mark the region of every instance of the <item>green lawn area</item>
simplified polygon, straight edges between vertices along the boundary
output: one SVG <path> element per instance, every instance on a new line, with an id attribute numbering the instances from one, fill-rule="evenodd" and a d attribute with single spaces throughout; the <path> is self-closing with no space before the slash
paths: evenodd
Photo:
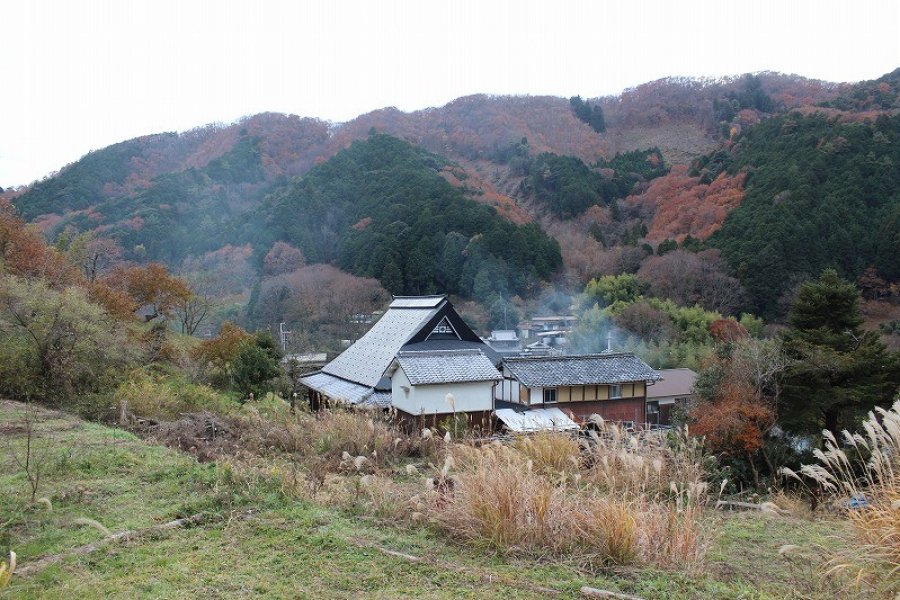
<path id="1" fill-rule="evenodd" d="M 828 536 L 847 534 L 840 522 L 747 514 L 710 514 L 709 521 L 718 534 L 702 573 L 690 574 L 630 569 L 591 574 L 577 565 L 545 560 L 510 559 L 451 544 L 426 527 L 396 527 L 337 508 L 286 498 L 276 483 L 261 476 L 254 481 L 232 477 L 229 467 L 197 461 L 179 452 L 146 443 L 127 432 L 85 422 L 63 414 L 39 411 L 37 447 L 47 453 L 38 496 L 51 500 L 52 512 L 42 505 L 31 506 L 28 481 L 12 459 L 12 452 L 22 453 L 26 438 L 16 425 L 23 415 L 22 405 L 0 401 L 0 550 L 15 549 L 21 569 L 35 560 L 102 539 L 97 529 L 75 523 L 78 518 L 94 519 L 112 531 L 144 528 L 200 512 L 212 515 L 204 524 L 125 542 L 109 542 L 90 554 L 70 557 L 35 574 L 14 576 L 10 587 L 0 592 L 0 598 L 190 598 L 279 597 L 354 598 L 528 598 L 547 597 L 535 587 L 553 588 L 561 598 L 578 598 L 583 585 L 626 592 L 645 598 L 835 598 L 837 592 L 818 580 L 810 559 L 780 557 L 777 550 L 786 543 L 809 547 L 839 543 Z M 421 557 L 418 563 L 384 553 L 376 547 Z"/>

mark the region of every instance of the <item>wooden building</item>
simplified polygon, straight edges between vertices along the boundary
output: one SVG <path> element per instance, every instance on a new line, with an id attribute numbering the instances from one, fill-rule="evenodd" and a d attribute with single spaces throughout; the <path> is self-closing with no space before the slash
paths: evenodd
<path id="1" fill-rule="evenodd" d="M 540 408 L 557 407 L 577 421 L 584 422 L 594 413 L 606 420 L 642 426 L 647 422 L 646 407 L 647 388 L 660 379 L 655 370 L 631 353 L 605 353 L 601 354 L 547 357 L 506 358 L 502 366 L 503 380 L 498 388 L 496 399 L 516 405 Z"/>
<path id="2" fill-rule="evenodd" d="M 501 359 L 460 317 L 445 296 L 441 296 L 395 297 L 385 313 L 368 332 L 319 371 L 301 377 L 298 382 L 310 389 L 310 403 L 315 410 L 323 404 L 335 402 L 353 406 L 386 408 L 393 406 L 401 418 L 434 424 L 454 412 L 467 414 L 477 423 L 492 414 L 494 401 L 493 386 L 502 379 L 497 367 Z"/>
<path id="3" fill-rule="evenodd" d="M 689 368 L 677 368 L 658 370 L 661 380 L 655 385 L 648 389 L 647 398 L 647 419 L 649 423 L 661 426 L 672 426 L 672 413 L 675 408 L 690 401 L 694 396 L 693 389 L 697 374 Z"/>

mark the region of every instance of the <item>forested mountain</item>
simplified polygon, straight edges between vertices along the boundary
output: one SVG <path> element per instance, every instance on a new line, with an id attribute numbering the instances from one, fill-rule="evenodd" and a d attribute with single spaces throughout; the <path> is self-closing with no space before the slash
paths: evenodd
<path id="1" fill-rule="evenodd" d="M 243 294 L 244 301 L 261 277 L 288 276 L 280 264 L 329 263 L 355 275 L 375 279 L 393 293 L 451 292 L 485 301 L 485 294 L 535 295 L 541 282 L 555 281 L 576 288 L 597 276 L 637 272 L 650 258 L 674 250 L 707 251 L 701 267 L 738 280 L 747 291 L 742 308 L 776 316 L 782 309 L 778 299 L 798 281 L 834 265 L 844 277 L 857 277 L 870 267 L 888 286 L 900 278 L 890 257 L 897 240 L 897 149 L 898 74 L 898 70 L 876 80 L 857 84 L 834 84 L 768 72 L 718 80 L 665 79 L 638 86 L 615 97 L 585 98 L 467 96 L 441 107 L 406 113 L 387 107 L 338 125 L 292 116 L 262 113 L 235 123 L 137 138 L 96 151 L 29 188 L 4 192 L 24 218 L 37 224 L 51 241 L 85 232 L 115 242 L 117 257 L 140 263 L 158 259 L 186 275 L 206 274 L 221 281 L 216 293 Z"/>
<path id="2" fill-rule="evenodd" d="M 712 237 L 709 244 L 717 246 L 752 296 L 756 308 L 767 314 L 775 313 L 780 295 L 788 289 L 793 276 L 814 274 L 833 266 L 843 275 L 855 280 L 867 267 L 874 266 L 882 277 L 895 281 L 900 273 L 897 266 L 900 249 L 900 115 L 880 117 L 873 122 L 845 123 L 819 115 L 807 116 L 790 114 L 769 119 L 750 130 L 740 141 L 727 168 L 730 173 L 748 171 L 745 199 L 726 219 L 721 230 Z"/>
<path id="3" fill-rule="evenodd" d="M 286 241 L 302 250 L 306 257 L 316 262 L 336 262 L 342 269 L 360 276 L 378 278 L 386 289 L 396 294 L 422 294 L 444 292 L 485 298 L 492 293 L 522 293 L 554 274 L 561 265 L 560 247 L 534 224 L 516 225 L 496 214 L 495 210 L 470 200 L 438 174 L 447 164 L 439 157 L 390 136 L 379 134 L 355 143 L 266 201 L 266 213 L 272 215 L 264 228 L 267 235 Z"/>

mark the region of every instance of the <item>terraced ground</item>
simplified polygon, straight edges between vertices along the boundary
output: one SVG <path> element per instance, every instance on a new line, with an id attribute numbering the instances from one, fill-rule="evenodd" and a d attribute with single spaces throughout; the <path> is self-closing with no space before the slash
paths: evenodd
<path id="1" fill-rule="evenodd" d="M 717 533 L 703 572 L 694 574 L 625 568 L 593 573 L 578 565 L 537 560 L 510 559 L 477 549 L 452 545 L 427 527 L 399 528 L 349 509 L 295 500 L 285 493 L 280 472 L 261 463 L 251 472 L 215 462 L 200 463 L 186 454 L 146 442 L 125 431 L 79 420 L 72 416 L 40 409 L 35 411 L 32 462 L 43 468 L 35 497 L 49 500 L 30 503 L 31 488 L 19 461 L 26 455 L 25 405 L 0 400 L 0 552 L 10 547 L 18 553 L 18 571 L 0 598 L 197 598 L 285 597 L 312 598 L 496 598 L 581 597 L 582 586 L 625 592 L 647 599 L 712 598 L 836 598 L 842 595 L 816 574 L 817 547 L 835 547 L 849 534 L 839 521 L 740 513 L 709 513 L 709 524 Z M 200 514 L 197 524 L 161 531 L 145 531 L 162 523 Z M 101 526 L 113 533 L 134 529 L 139 533 L 126 540 L 108 540 Z M 782 557 L 777 550 L 787 543 L 801 546 L 799 553 Z"/>

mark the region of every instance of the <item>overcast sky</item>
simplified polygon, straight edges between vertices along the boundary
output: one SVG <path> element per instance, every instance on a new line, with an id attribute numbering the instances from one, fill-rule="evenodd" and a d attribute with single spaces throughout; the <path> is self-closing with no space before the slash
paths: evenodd
<path id="1" fill-rule="evenodd" d="M 1 3 L 2 45 L 0 52 L 0 187 L 29 184 L 92 150 L 147 133 L 187 130 L 209 122 L 227 122 L 262 111 L 286 112 L 340 122 L 387 105 L 412 110 L 442 105 L 459 96 L 476 93 L 596 97 L 666 76 L 718 76 L 770 69 L 833 81 L 871 80 L 900 66 L 900 0 L 698 2 L 473 0 L 343 1 L 237 1 L 9 0 Z"/>

